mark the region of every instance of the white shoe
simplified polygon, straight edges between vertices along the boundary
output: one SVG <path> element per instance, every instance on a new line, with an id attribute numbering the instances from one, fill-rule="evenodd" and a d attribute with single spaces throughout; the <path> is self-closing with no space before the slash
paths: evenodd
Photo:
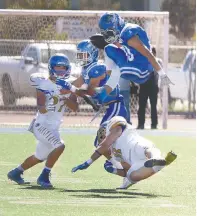
<path id="1" fill-rule="evenodd" d="M 126 176 L 125 178 L 124 176 L 123 181 L 123 182 L 121 186 L 115 189 L 127 189 L 135 183 L 131 183 Z"/>

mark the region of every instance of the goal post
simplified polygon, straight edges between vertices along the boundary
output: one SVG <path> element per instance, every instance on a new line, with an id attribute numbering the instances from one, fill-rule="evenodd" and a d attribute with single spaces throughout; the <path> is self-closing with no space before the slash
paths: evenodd
<path id="1" fill-rule="evenodd" d="M 35 97 L 31 103 L 32 94 L 28 88 L 27 77 L 29 65 L 24 65 L 24 69 L 22 72 L 21 68 L 16 68 L 19 66 L 18 62 L 26 56 L 34 58 L 37 54 L 36 60 L 39 63 L 47 64 L 47 60 L 56 49 L 62 50 L 55 44 L 63 44 L 61 49 L 67 49 L 71 52 L 78 41 L 85 39 L 94 34 L 99 32 L 98 21 L 101 15 L 107 11 L 85 11 L 63 10 L 14 10 L 8 9 L 0 11 L 0 82 L 1 86 L 0 103 L 0 110 L 13 110 L 13 111 L 19 109 L 15 107 L 27 106 L 31 105 L 35 106 Z M 136 23 L 144 28 L 148 34 L 151 43 L 157 50 L 158 57 L 162 59 L 165 72 L 167 73 L 168 59 L 169 35 L 169 12 L 133 11 L 111 11 L 119 14 L 124 18 L 126 22 Z M 158 105 L 158 108 L 161 114 L 162 120 L 162 127 L 167 129 L 168 109 L 168 91 L 167 87 L 163 89 L 162 100 L 162 106 Z M 87 114 L 94 115 L 92 108 L 84 104 L 83 100 L 80 106 L 80 110 L 76 115 L 82 116 Z M 137 101 L 132 101 L 131 115 L 136 115 L 138 107 Z M 75 63 L 74 55 L 70 54 L 71 62 Z M 35 51 L 32 47 L 27 49 L 28 45 L 34 45 Z M 70 49 L 66 48 L 65 44 L 70 44 Z M 22 76 L 22 75 L 26 69 L 26 77 Z M 147 108 L 148 116 L 151 111 Z M 15 70 L 11 72 L 8 73 L 9 70 Z M 14 79 L 16 83 L 12 83 Z M 158 104 L 160 104 L 160 100 L 158 100 Z M 42 44 L 48 44 L 46 46 Z M 51 51 L 49 53 L 49 47 Z M 21 106 L 21 100 L 23 101 Z"/>

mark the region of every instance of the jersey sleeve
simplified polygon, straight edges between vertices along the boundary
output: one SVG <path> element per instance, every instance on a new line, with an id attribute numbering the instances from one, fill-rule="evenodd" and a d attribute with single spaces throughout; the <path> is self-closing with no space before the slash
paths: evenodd
<path id="1" fill-rule="evenodd" d="M 88 74 L 89 76 L 89 78 L 97 78 L 101 76 L 106 73 L 106 66 L 104 65 L 97 65 L 92 68 L 91 69 Z"/>
<path id="2" fill-rule="evenodd" d="M 128 40 L 138 34 L 141 27 L 137 25 L 133 24 L 134 25 L 130 24 L 126 26 L 122 31 L 120 37 L 124 43 L 127 43 Z"/>
<path id="3" fill-rule="evenodd" d="M 30 77 L 30 85 L 34 87 L 38 90 L 42 91 L 46 93 L 47 92 L 47 88 L 46 77 L 40 74 L 34 73 L 36 74 L 32 74 Z"/>
<path id="4" fill-rule="evenodd" d="M 112 44 L 108 45 L 107 45 L 104 50 L 104 56 L 106 68 L 106 70 L 111 70 L 115 67 L 116 63 L 116 59 L 118 52 L 118 47 Z"/>

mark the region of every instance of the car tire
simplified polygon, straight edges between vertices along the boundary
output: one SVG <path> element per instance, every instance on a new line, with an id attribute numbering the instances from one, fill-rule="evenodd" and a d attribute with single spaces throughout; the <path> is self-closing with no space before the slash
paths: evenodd
<path id="1" fill-rule="evenodd" d="M 17 104 L 16 103 L 16 96 L 13 88 L 11 82 L 10 77 L 8 75 L 4 75 L 2 79 L 2 93 L 4 106 L 13 105 Z"/>

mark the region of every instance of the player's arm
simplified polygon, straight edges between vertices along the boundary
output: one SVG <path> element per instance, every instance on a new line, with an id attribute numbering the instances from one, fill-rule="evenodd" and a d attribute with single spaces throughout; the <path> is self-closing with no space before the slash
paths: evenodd
<path id="1" fill-rule="evenodd" d="M 101 155 L 105 155 L 106 152 L 107 154 L 112 144 L 119 138 L 122 133 L 122 127 L 120 126 L 116 126 L 118 127 L 115 127 L 111 129 L 109 134 L 100 144 L 97 148 L 95 152 L 93 153 L 91 157 L 92 161 L 94 161 L 98 159 Z"/>
<path id="2" fill-rule="evenodd" d="M 103 155 L 108 154 L 108 152 L 112 144 L 119 138 L 122 133 L 122 127 L 120 126 L 118 126 L 111 129 L 109 135 L 102 141 L 100 145 L 91 156 L 90 159 L 89 159 L 82 164 L 78 165 L 78 166 L 73 168 L 72 171 L 72 172 L 76 172 L 77 170 L 81 170 L 86 169 L 95 161 Z"/>
<path id="3" fill-rule="evenodd" d="M 103 80 L 105 78 L 106 74 L 102 74 L 101 76 L 95 78 L 91 78 L 87 89 L 87 94 L 91 96 L 93 96 L 95 94 L 94 89 L 94 88 L 98 87 L 102 79 Z"/>
<path id="4" fill-rule="evenodd" d="M 81 76 L 80 75 L 77 79 L 72 82 L 72 83 L 75 87 L 80 88 L 84 83 L 83 77 Z"/>
<path id="5" fill-rule="evenodd" d="M 155 70 L 159 75 L 161 78 L 161 85 L 166 85 L 173 84 L 162 68 L 160 64 L 158 62 L 156 58 L 150 51 L 142 42 L 136 34 L 135 36 L 131 37 L 127 42 L 127 44 L 131 47 L 132 47 L 142 54 L 143 56 L 147 57 L 147 58 L 152 65 Z"/>
<path id="6" fill-rule="evenodd" d="M 45 93 L 42 91 L 37 89 L 36 91 L 37 99 L 37 107 L 39 111 L 39 112 L 43 114 L 47 112 L 46 105 L 45 107 L 46 98 Z"/>
<path id="7" fill-rule="evenodd" d="M 142 42 L 137 35 L 135 36 L 134 36 L 127 41 L 127 44 L 131 47 L 132 47 L 142 54 L 142 55 L 146 57 L 152 65 L 154 67 L 155 71 L 160 72 L 158 71 L 162 70 L 161 66 L 160 65 L 157 61 L 155 57 L 150 51 Z"/>
<path id="8" fill-rule="evenodd" d="M 79 106 L 77 100 L 77 98 L 75 94 L 71 94 L 70 97 L 65 99 L 65 105 L 70 109 L 75 112 L 77 111 Z"/>

